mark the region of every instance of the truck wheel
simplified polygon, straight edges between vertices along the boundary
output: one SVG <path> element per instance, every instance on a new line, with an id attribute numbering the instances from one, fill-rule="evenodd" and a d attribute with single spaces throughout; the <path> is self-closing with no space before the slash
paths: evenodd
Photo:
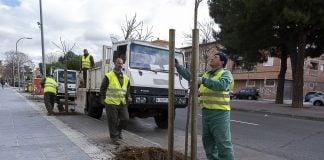
<path id="1" fill-rule="evenodd" d="M 168 127 L 168 111 L 164 111 L 160 112 L 157 116 L 154 116 L 155 122 L 158 127 L 159 128 L 163 129 L 167 129 Z"/>
<path id="2" fill-rule="evenodd" d="M 98 119 L 100 119 L 102 115 L 103 110 L 103 106 L 99 103 L 99 98 L 94 95 L 90 95 L 90 97 L 88 99 L 88 108 L 87 110 L 88 116 Z"/>

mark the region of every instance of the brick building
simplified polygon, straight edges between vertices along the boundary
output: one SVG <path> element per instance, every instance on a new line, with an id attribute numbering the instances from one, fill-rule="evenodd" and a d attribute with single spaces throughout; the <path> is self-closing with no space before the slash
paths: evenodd
<path id="1" fill-rule="evenodd" d="M 258 88 L 260 92 L 261 98 L 268 99 L 275 99 L 278 81 L 278 76 L 280 69 L 280 59 L 273 57 L 268 57 L 267 62 L 260 63 L 253 67 L 252 71 L 244 70 L 241 66 L 235 65 L 233 61 L 229 60 L 227 65 L 227 69 L 231 71 L 234 77 L 235 81 L 235 85 L 234 92 L 238 91 L 242 88 L 249 87 L 253 87 Z M 305 59 L 304 72 L 304 95 L 309 91 L 324 91 L 324 54 L 320 58 L 309 58 Z M 214 52 L 223 47 L 215 42 L 210 42 L 212 43 L 200 44 L 200 64 L 199 73 L 203 73 L 206 69 L 205 70 L 206 58 L 206 54 Z M 291 99 L 292 93 L 292 75 L 290 59 L 287 59 L 287 70 L 285 78 L 284 99 Z M 186 62 L 190 62 L 191 56 L 191 47 L 180 48 L 184 50 L 186 58 Z M 187 67 L 190 67 L 189 63 Z"/>

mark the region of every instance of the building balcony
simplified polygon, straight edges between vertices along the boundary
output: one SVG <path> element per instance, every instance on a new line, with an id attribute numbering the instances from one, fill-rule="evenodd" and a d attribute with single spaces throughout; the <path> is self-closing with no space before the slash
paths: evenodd
<path id="1" fill-rule="evenodd" d="M 309 75 L 314 76 L 318 76 L 318 70 L 312 69 L 309 70 Z"/>
<path id="2" fill-rule="evenodd" d="M 241 67 L 235 67 L 232 72 L 233 73 L 241 73 L 252 72 L 256 72 L 257 71 L 256 67 L 253 67 L 253 69 L 249 71 L 248 70 Z"/>

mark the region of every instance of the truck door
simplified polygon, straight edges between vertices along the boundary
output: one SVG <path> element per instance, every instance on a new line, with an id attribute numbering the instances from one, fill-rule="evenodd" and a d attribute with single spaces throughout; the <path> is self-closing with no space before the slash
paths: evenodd
<path id="1" fill-rule="evenodd" d="M 102 68 L 102 77 L 109 71 L 113 68 L 114 64 L 112 63 L 113 61 L 113 56 L 112 47 L 108 46 L 105 46 L 104 44 L 103 49 L 103 53 Z"/>

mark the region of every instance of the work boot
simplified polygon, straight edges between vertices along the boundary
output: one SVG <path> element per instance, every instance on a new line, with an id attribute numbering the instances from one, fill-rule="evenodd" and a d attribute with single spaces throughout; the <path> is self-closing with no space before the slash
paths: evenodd
<path id="1" fill-rule="evenodd" d="M 54 113 L 55 112 L 51 111 L 46 114 L 49 116 L 54 115 Z"/>
<path id="2" fill-rule="evenodd" d="M 115 145 L 120 145 L 120 144 L 117 139 L 111 139 L 111 143 Z"/>

